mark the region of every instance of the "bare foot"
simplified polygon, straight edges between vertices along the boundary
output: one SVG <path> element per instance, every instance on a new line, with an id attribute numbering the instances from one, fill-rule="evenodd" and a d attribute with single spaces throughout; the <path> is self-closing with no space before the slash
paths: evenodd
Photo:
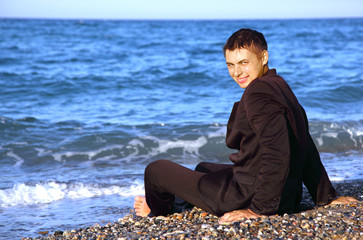
<path id="1" fill-rule="evenodd" d="M 344 196 L 340 196 L 342 197 L 339 197 L 331 202 L 330 205 L 342 204 L 346 204 L 354 202 L 357 202 L 357 199 L 350 197 Z"/>
<path id="2" fill-rule="evenodd" d="M 147 204 L 145 197 L 141 196 L 137 196 L 135 197 L 134 208 L 137 216 L 146 217 L 151 211 L 148 205 Z"/>

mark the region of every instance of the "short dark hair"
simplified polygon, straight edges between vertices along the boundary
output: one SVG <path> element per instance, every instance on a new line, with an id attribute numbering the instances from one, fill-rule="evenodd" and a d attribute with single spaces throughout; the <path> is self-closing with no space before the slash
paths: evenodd
<path id="1" fill-rule="evenodd" d="M 262 51 L 267 50 L 267 43 L 263 34 L 257 31 L 251 29 L 243 28 L 242 28 L 231 35 L 228 39 L 226 43 L 223 48 L 224 55 L 226 54 L 226 50 L 228 50 L 232 51 L 238 48 L 245 48 L 253 51 L 257 54 L 261 53 Z"/>

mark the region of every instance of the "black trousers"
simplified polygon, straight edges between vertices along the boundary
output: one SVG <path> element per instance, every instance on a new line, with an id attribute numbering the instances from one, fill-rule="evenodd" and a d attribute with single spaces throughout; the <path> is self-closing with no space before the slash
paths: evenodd
<path id="1" fill-rule="evenodd" d="M 219 164 L 204 162 L 198 164 L 194 171 L 185 167 L 168 160 L 158 160 L 151 163 L 146 167 L 144 176 L 145 186 L 145 195 L 147 203 L 151 210 L 152 214 L 156 216 L 161 215 L 166 215 L 172 212 L 175 199 L 176 196 L 193 205 L 213 214 L 216 214 L 210 208 L 202 199 L 199 194 L 198 185 L 199 179 L 206 173 L 220 170 L 226 168 L 232 167 L 232 164 Z"/>

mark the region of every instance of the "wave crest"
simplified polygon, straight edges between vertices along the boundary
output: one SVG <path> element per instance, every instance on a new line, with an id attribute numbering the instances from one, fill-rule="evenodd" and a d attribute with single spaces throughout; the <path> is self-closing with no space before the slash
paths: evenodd
<path id="1" fill-rule="evenodd" d="M 143 186 L 142 182 L 136 183 L 126 187 L 119 186 L 115 185 L 106 187 L 101 187 L 95 184 L 74 183 L 70 184 L 51 181 L 50 182 L 40 183 L 34 185 L 23 183 L 14 185 L 13 188 L 9 189 L 0 190 L 0 206 L 4 207 L 20 205 L 45 204 L 64 199 L 70 199 L 87 198 L 105 195 L 110 195 L 117 194 L 123 197 L 129 197 L 137 195 L 144 194 Z"/>

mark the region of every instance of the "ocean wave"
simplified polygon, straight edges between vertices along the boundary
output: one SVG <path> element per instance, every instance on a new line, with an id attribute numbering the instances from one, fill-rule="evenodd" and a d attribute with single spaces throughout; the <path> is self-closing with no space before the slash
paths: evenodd
<path id="1" fill-rule="evenodd" d="M 0 190 L 0 206 L 5 207 L 21 205 L 46 204 L 65 199 L 71 199 L 88 198 L 106 195 L 114 195 L 116 194 L 122 197 L 130 197 L 144 194 L 143 183 L 140 181 L 128 186 L 119 186 L 115 185 L 106 187 L 101 187 L 96 184 L 86 184 L 78 182 L 76 183 L 64 183 L 52 181 L 42 183 L 30 184 L 25 183 L 15 184 L 12 188 Z"/>
<path id="2" fill-rule="evenodd" d="M 225 144 L 226 126 L 219 124 L 189 124 L 181 125 L 159 124 L 151 124 L 128 126 L 115 124 L 95 125 L 90 126 L 79 122 L 71 121 L 52 124 L 30 117 L 17 120 L 0 118 L 0 129 L 3 133 L 3 137 L 0 141 L 0 157 L 2 165 L 11 162 L 14 167 L 33 166 L 55 162 L 76 164 L 85 163 L 92 165 L 123 165 L 127 163 L 133 163 L 144 164 L 154 160 L 163 158 L 181 161 L 186 164 L 193 163 L 198 160 L 228 161 L 228 155 L 235 150 L 228 149 Z M 317 121 L 310 121 L 310 130 L 312 137 L 321 153 L 361 152 L 363 148 L 363 121 L 347 121 L 343 122 Z"/>
<path id="3" fill-rule="evenodd" d="M 317 145 L 319 151 L 324 152 L 344 152 L 354 150 L 362 151 L 363 147 L 363 120 L 359 121 L 341 122 L 317 121 L 310 122 L 310 130 L 312 137 Z"/>
<path id="4" fill-rule="evenodd" d="M 138 138 L 134 138 L 125 144 L 117 144 L 109 145 L 102 137 L 98 136 L 98 141 L 106 146 L 96 149 L 90 149 L 86 151 L 77 151 L 71 150 L 67 151 L 63 150 L 53 152 L 43 148 L 36 148 L 38 158 L 50 157 L 56 161 L 61 162 L 88 162 L 94 166 L 101 164 L 105 166 L 110 165 L 122 165 L 126 163 L 136 162 L 140 163 L 162 158 L 177 158 L 185 160 L 201 157 L 200 149 L 207 144 L 208 140 L 204 135 L 194 140 L 183 140 L 179 139 L 175 140 L 166 140 L 153 136 L 147 136 Z M 23 163 L 18 156 L 12 154 L 17 165 Z"/>

